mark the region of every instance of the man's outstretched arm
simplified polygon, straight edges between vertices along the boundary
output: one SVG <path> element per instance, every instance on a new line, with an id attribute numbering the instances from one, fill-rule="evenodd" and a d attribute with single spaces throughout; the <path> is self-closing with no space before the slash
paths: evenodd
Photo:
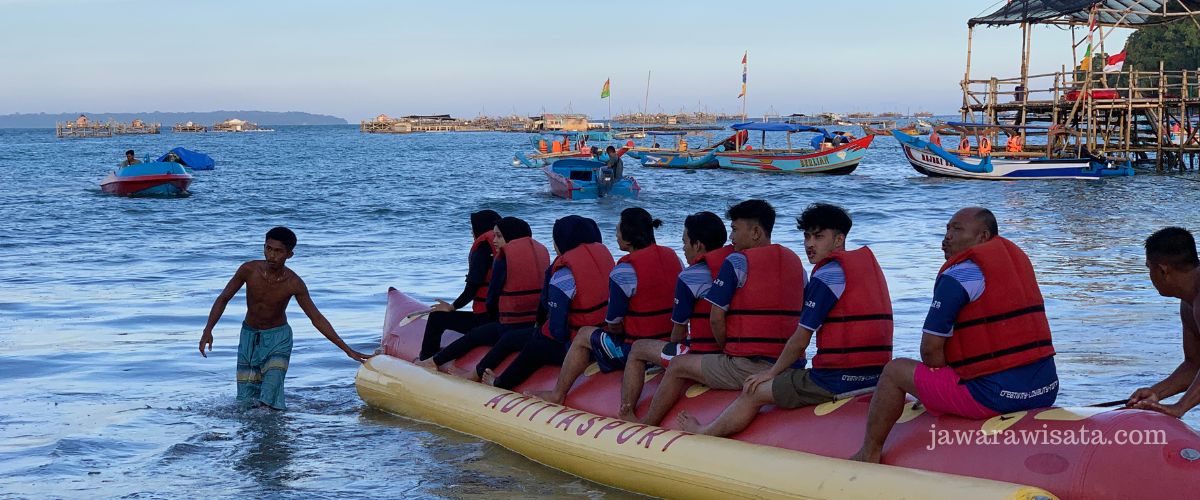
<path id="1" fill-rule="evenodd" d="M 248 263 L 244 263 L 238 269 L 214 302 L 209 315 L 206 325 L 199 343 L 199 351 L 203 357 L 207 357 L 205 346 L 211 352 L 213 339 L 212 334 L 213 329 L 223 314 L 228 303 L 245 284 L 248 271 Z"/>
<path id="2" fill-rule="evenodd" d="M 312 300 L 304 282 L 297 277 L 299 289 L 295 295 L 297 303 L 309 318 L 315 328 L 334 344 L 342 350 L 351 358 L 357 361 L 362 362 L 371 357 L 371 355 L 360 353 L 352 349 L 342 340 L 328 320 L 323 315 Z"/>

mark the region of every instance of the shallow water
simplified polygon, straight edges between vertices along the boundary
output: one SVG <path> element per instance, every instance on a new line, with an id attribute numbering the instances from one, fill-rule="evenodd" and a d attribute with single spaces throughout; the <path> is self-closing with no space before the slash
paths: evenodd
<path id="1" fill-rule="evenodd" d="M 275 224 L 293 227 L 301 240 L 289 265 L 304 277 L 318 306 L 348 342 L 364 352 L 377 346 L 388 285 L 427 300 L 456 297 L 465 269 L 469 212 L 485 207 L 527 219 L 545 243 L 554 219 L 572 213 L 596 218 L 615 253 L 612 234 L 621 209 L 641 205 L 666 222 L 658 239 L 677 247 L 684 215 L 702 209 L 718 212 L 746 197 L 766 197 L 781 212 L 774 240 L 802 250 L 792 218 L 813 200 L 839 203 L 850 210 L 855 220 L 850 245 L 871 244 L 887 274 L 896 313 L 897 355 L 915 356 L 934 276 L 942 260 L 939 243 L 946 218 L 969 203 L 991 207 L 1000 219 L 1001 233 L 1023 246 L 1036 264 L 1055 338 L 1062 389 L 1058 403 L 1082 405 L 1122 398 L 1136 387 L 1157 382 L 1182 359 L 1176 303 L 1155 294 L 1146 276 L 1140 242 L 1163 224 L 1200 228 L 1200 216 L 1191 211 L 1196 179 L 1149 175 L 1096 182 L 1072 181 L 993 183 L 924 178 L 907 166 L 894 139 L 878 137 L 859 169 L 849 177 L 783 176 L 717 171 L 651 171 L 627 163 L 644 188 L 642 199 L 567 202 L 549 197 L 542 172 L 511 167 L 512 153 L 529 147 L 525 135 L 493 133 L 384 136 L 360 134 L 355 127 L 283 127 L 271 134 L 171 134 L 65 141 L 46 130 L 0 130 L 0 381 L 0 492 L 21 496 L 242 496 L 432 496 L 480 498 L 507 491 L 527 496 L 622 497 L 626 494 L 554 471 L 475 438 L 368 409 L 353 391 L 354 363 L 320 336 L 295 306 L 291 310 L 296 343 L 287 382 L 288 411 L 241 410 L 234 401 L 234 361 L 243 301 L 239 294 L 218 326 L 213 354 L 204 360 L 195 349 L 212 301 L 240 262 L 261 257 L 262 234 Z M 205 152 L 217 159 L 217 170 L 197 173 L 192 196 L 181 199 L 127 199 L 103 195 L 97 184 L 128 148 L 156 155 L 176 145 Z M 1200 426 L 1200 411 L 1186 420 Z"/>

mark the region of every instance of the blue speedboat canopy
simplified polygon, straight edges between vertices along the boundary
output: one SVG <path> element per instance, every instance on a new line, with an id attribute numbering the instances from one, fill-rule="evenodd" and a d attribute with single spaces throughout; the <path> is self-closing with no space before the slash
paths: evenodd
<path id="1" fill-rule="evenodd" d="M 169 154 L 173 153 L 180 158 L 182 164 L 196 170 L 203 170 L 212 169 L 215 165 L 214 160 L 209 156 L 205 154 L 185 149 L 186 148 L 178 147 L 171 150 L 155 161 L 164 162 Z"/>
<path id="2" fill-rule="evenodd" d="M 730 125 L 733 130 L 747 130 L 794 133 L 803 132 L 813 132 L 828 136 L 832 136 L 826 129 L 818 127 L 779 122 L 748 122 Z"/>

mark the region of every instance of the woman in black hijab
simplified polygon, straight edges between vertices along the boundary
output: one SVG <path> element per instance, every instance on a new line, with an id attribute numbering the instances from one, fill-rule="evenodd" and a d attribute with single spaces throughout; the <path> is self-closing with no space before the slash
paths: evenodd
<path id="1" fill-rule="evenodd" d="M 501 218 L 497 212 L 485 209 L 471 214 L 470 219 L 474 240 L 469 255 L 466 283 L 458 298 L 449 304 L 439 299 L 432 308 L 433 312 L 429 315 L 418 360 L 427 359 L 440 349 L 442 335 L 447 330 L 465 332 L 477 326 L 495 321 L 487 316 L 484 301 L 487 292 L 486 287 L 490 277 L 494 252 L 493 237 L 493 227 Z M 472 311 L 458 311 L 469 303 L 473 303 Z"/>
<path id="2" fill-rule="evenodd" d="M 495 344 L 506 333 L 517 330 L 529 329 L 533 324 L 535 309 L 529 299 L 536 299 L 529 294 L 540 294 L 545 269 L 549 267 L 549 256 L 544 246 L 533 239 L 531 229 L 525 221 L 514 217 L 506 217 L 497 222 L 494 229 L 497 252 L 489 285 L 486 305 L 489 316 L 498 320 L 475 327 L 431 357 L 417 362 L 421 367 L 454 371 L 450 363 L 467 354 L 476 347 Z M 510 282 L 521 292 L 507 294 L 507 299 L 501 298 Z M 474 372 L 460 370 L 457 374 L 473 378 Z"/>
<path id="3" fill-rule="evenodd" d="M 561 365 L 571 337 L 579 325 L 573 325 L 573 309 L 579 309 L 578 298 L 584 296 L 599 296 L 608 299 L 608 274 L 614 265 L 611 254 L 603 245 L 600 231 L 594 220 L 574 215 L 557 220 L 553 230 L 555 251 L 558 255 L 555 262 L 563 264 L 557 270 L 553 264 L 548 271 L 539 306 L 537 325 L 533 328 L 505 335 L 480 363 L 476 370 L 484 382 L 507 389 L 512 389 L 526 380 L 539 368 L 546 365 Z M 521 354 L 497 377 L 492 371 L 509 353 L 518 349 Z M 577 256 L 575 263 L 588 268 L 571 269 L 565 260 L 569 254 Z M 592 313 L 598 312 L 602 320 L 604 305 L 598 308 L 590 308 Z"/>

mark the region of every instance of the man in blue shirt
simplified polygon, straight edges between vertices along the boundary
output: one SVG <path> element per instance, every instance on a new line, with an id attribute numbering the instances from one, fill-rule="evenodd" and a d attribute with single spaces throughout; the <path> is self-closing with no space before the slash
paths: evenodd
<path id="1" fill-rule="evenodd" d="M 764 405 L 773 404 L 781 408 L 794 408 L 813 405 L 834 400 L 837 395 L 874 386 L 882 370 L 882 365 L 860 368 L 838 369 L 822 368 L 818 369 L 792 368 L 798 362 L 803 365 L 806 350 L 815 333 L 819 331 L 846 289 L 846 274 L 837 260 L 831 260 L 814 271 L 805 289 L 804 306 L 798 327 L 785 346 L 781 355 L 770 368 L 746 378 L 740 396 L 715 420 L 704 426 L 688 412 L 680 412 L 676 419 L 682 430 L 700 434 L 726 436 L 740 432 L 750 424 Z M 841 207 L 818 203 L 809 206 L 797 220 L 797 228 L 803 231 L 807 258 L 814 266 L 837 252 L 844 252 L 846 237 L 853 223 L 849 216 Z M 890 335 L 890 320 L 885 327 Z"/>
<path id="2" fill-rule="evenodd" d="M 956 212 L 947 225 L 942 248 L 948 263 L 955 262 L 944 269 L 935 282 L 934 297 L 922 331 L 921 361 L 904 358 L 896 358 L 886 366 L 871 403 L 863 446 L 852 459 L 878 463 L 885 439 L 903 411 L 907 394 L 914 394 L 932 415 L 951 414 L 972 419 L 985 419 L 1004 413 L 1054 405 L 1059 386 L 1052 350 L 1049 346 L 1049 328 L 1044 326 L 1045 346 L 1049 355 L 1035 354 L 1039 358 L 1027 363 L 1022 358 L 1003 363 L 1010 366 L 998 371 L 989 370 L 978 376 L 962 375 L 972 363 L 1006 359 L 1009 355 L 998 351 L 980 361 L 952 359 L 951 354 L 966 350 L 966 344 L 997 343 L 1028 335 L 1027 328 L 1013 328 L 1016 319 L 1033 316 L 1037 325 L 1045 325 L 1043 306 L 1025 307 L 1029 314 L 992 314 L 1007 321 L 991 319 L 964 321 L 963 311 L 977 301 L 1004 302 L 1014 286 L 1011 282 L 1019 282 L 1015 289 L 1037 288 L 1028 259 L 1020 252 L 1021 273 L 995 273 L 989 276 L 983 269 L 985 263 L 971 259 L 962 260 L 962 255 L 982 255 L 982 248 L 1004 244 L 1010 255 L 1016 247 L 999 236 L 995 215 L 985 208 L 971 207 Z M 965 339 L 955 336 L 955 329 L 965 329 L 983 326 L 985 331 L 973 332 Z M 999 282 L 989 284 L 999 290 L 986 297 L 989 278 Z M 987 328 L 989 324 L 998 325 L 996 330 Z M 1032 300 L 1041 301 L 1040 292 Z"/>
<path id="3" fill-rule="evenodd" d="M 727 312 L 737 292 L 747 302 L 758 302 L 759 307 L 767 303 L 766 293 L 774 293 L 790 304 L 794 300 L 797 314 L 802 303 L 802 292 L 806 277 L 798 257 L 788 249 L 770 243 L 776 215 L 774 208 L 764 200 L 747 200 L 731 207 L 727 213 L 732 231 L 730 237 L 736 252 L 727 257 L 705 298 L 714 305 L 709 316 L 713 336 L 724 349 L 724 354 L 683 355 L 672 360 L 641 423 L 658 425 L 692 380 L 716 389 L 731 390 L 740 389 L 746 377 L 770 368 L 798 319 L 789 311 L 762 311 L 768 314 L 743 314 L 742 324 L 757 324 L 743 331 L 731 328 L 727 339 Z M 749 261 L 742 252 L 769 252 L 775 259 L 775 270 L 764 265 L 758 272 L 765 274 L 751 286 L 758 288 L 772 279 L 795 280 L 793 289 L 766 291 L 759 289 L 756 295 L 746 293 L 744 289 L 749 281 Z M 729 344 L 738 343 L 737 348 L 731 348 Z M 756 351 L 771 354 L 754 355 Z"/>

